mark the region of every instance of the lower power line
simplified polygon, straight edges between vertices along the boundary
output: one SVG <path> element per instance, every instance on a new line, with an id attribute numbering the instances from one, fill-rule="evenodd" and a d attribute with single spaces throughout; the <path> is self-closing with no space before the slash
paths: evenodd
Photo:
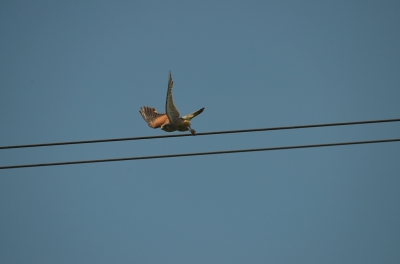
<path id="1" fill-rule="evenodd" d="M 341 142 L 335 143 L 316 144 L 308 145 L 286 146 L 279 147 L 259 148 L 252 149 L 230 150 L 207 152 L 188 153 L 148 156 L 131 157 L 121 158 L 104 159 L 90 160 L 74 161 L 64 162 L 46 163 L 36 164 L 29 164 L 6 166 L 1 166 L 0 169 L 13 169 L 22 168 L 37 167 L 54 166 L 67 165 L 84 164 L 93 163 L 114 162 L 118 161 L 141 160 L 151 159 L 172 158 L 180 157 L 214 155 L 221 154 L 243 153 L 246 152 L 271 151 L 279 150 L 311 148 L 336 146 L 355 145 L 368 144 L 377 143 L 381 143 L 396 142 L 400 141 L 400 138 L 396 138 L 394 139 L 373 140 L 367 141 Z"/>

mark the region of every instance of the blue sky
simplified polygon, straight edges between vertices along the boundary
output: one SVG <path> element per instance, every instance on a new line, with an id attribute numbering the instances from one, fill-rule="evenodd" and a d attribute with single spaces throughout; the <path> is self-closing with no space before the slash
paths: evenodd
<path id="1" fill-rule="evenodd" d="M 395 118 L 400 117 L 400 3 L 395 1 L 55 1 L 1 1 L 0 8 L 0 145 L 11 145 L 140 136 L 163 135 L 163 131 L 150 129 L 138 113 L 140 106 L 149 105 L 163 112 L 169 71 L 173 71 L 175 104 L 183 115 L 205 106 L 205 111 L 193 120 L 192 126 L 197 132 Z M 0 263 L 400 263 L 400 229 L 400 147 L 399 143 L 380 144 L 135 161 L 6 170 L 0 170 Z M 6 150 L 0 150 L 0 166 L 21 164 L 126 157 L 379 139 L 399 137 L 400 123 L 368 125 L 197 137 L 190 137 L 69 146 Z"/>

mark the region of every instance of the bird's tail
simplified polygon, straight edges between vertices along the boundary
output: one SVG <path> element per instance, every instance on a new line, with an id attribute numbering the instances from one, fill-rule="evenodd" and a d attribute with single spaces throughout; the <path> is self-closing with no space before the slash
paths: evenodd
<path id="1" fill-rule="evenodd" d="M 185 116 L 182 116 L 182 119 L 190 121 L 192 119 L 203 112 L 205 108 L 202 108 L 192 113 Z"/>

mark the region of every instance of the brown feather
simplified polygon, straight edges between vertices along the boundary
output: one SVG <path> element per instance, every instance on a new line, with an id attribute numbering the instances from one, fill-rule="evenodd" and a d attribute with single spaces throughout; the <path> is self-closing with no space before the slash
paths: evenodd
<path id="1" fill-rule="evenodd" d="M 139 111 L 141 115 L 148 125 L 148 126 L 152 128 L 156 128 L 161 127 L 161 125 L 169 123 L 169 121 L 167 115 L 162 113 L 158 113 L 155 108 L 144 106 Z"/>

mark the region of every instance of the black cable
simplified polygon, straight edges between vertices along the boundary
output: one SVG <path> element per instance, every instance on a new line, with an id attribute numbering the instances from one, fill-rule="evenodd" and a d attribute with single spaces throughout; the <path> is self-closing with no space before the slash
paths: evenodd
<path id="1" fill-rule="evenodd" d="M 24 168 L 33 167 L 56 166 L 63 165 L 84 164 L 89 163 L 112 162 L 118 161 L 139 160 L 151 159 L 166 158 L 182 157 L 193 156 L 199 156 L 221 154 L 241 153 L 246 152 L 268 151 L 279 150 L 294 149 L 311 148 L 322 147 L 339 146 L 350 145 L 367 144 L 376 143 L 395 142 L 400 141 L 400 138 L 396 138 L 394 139 L 373 140 L 367 141 L 361 141 L 345 142 L 333 143 L 317 144 L 309 145 L 287 146 L 279 147 L 261 148 L 251 149 L 231 150 L 208 152 L 201 152 L 193 153 L 175 154 L 137 157 L 117 158 L 108 159 L 88 160 L 79 161 L 61 162 L 50 163 L 34 164 L 17 165 L 9 166 L 1 166 L 0 169 L 9 169 Z"/>
<path id="2" fill-rule="evenodd" d="M 346 122 L 334 123 L 316 124 L 308 125 L 288 126 L 252 129 L 237 130 L 219 131 L 199 133 L 196 133 L 196 136 L 200 136 L 222 134 L 242 133 L 247 132 L 259 132 L 263 131 L 284 130 L 295 129 L 310 128 L 323 127 L 338 126 L 353 125 L 366 124 L 381 123 L 396 122 L 400 121 L 400 118 L 396 119 L 371 120 L 365 121 Z M 95 143 L 113 142 L 120 141 L 137 140 L 141 140 L 163 138 L 169 138 L 180 137 L 193 136 L 188 133 L 186 134 L 163 135 L 157 136 L 131 137 L 125 138 L 116 138 L 110 139 L 90 140 L 76 141 L 64 142 L 44 143 L 36 144 L 18 145 L 10 146 L 0 146 L 0 149 L 28 148 L 33 147 L 55 146 L 64 145 Z"/>

